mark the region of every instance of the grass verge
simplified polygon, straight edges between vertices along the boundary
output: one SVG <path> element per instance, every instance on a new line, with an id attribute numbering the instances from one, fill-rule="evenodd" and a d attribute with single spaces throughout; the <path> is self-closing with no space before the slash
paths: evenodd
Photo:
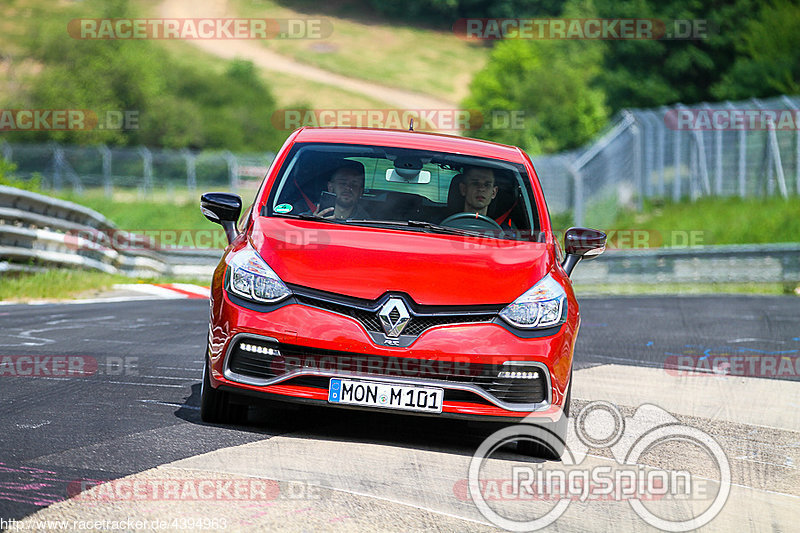
<path id="1" fill-rule="evenodd" d="M 84 194 L 79 196 L 68 194 L 60 197 L 64 199 L 90 208 L 100 213 L 113 222 L 121 229 L 130 231 L 145 230 L 179 230 L 186 229 L 221 230 L 220 226 L 209 221 L 200 213 L 199 202 L 200 191 L 192 195 L 184 194 L 177 198 L 166 197 L 151 200 L 141 199 L 134 196 L 128 197 L 116 194 L 111 200 L 107 199 L 101 191 L 88 191 Z"/>
<path id="2" fill-rule="evenodd" d="M 785 200 L 779 197 L 766 198 L 705 198 L 692 202 L 679 203 L 647 201 L 642 212 L 629 210 L 617 212 L 611 224 L 600 224 L 587 216 L 586 226 L 597 227 L 609 233 L 611 247 L 620 248 L 643 247 L 668 247 L 694 245 L 761 244 L 800 242 L 800 202 L 796 197 Z M 562 231 L 572 225 L 571 213 L 561 213 L 552 216 L 553 229 Z M 638 242 L 634 238 L 634 232 L 640 232 Z M 619 236 L 616 240 L 611 230 Z"/>
<path id="3" fill-rule="evenodd" d="M 672 232 L 693 232 L 698 245 L 753 244 L 787 242 L 800 242 L 800 202 L 796 197 L 785 200 L 779 197 L 766 198 L 704 198 L 695 202 L 663 203 L 648 202 L 642 213 L 628 211 L 619 214 L 612 227 L 621 229 L 642 228 L 666 237 Z"/>
<path id="4" fill-rule="evenodd" d="M 138 278 L 92 271 L 60 269 L 55 269 L 36 273 L 17 273 L 2 275 L 0 286 L 0 301 L 9 302 L 22 302 L 36 300 L 63 300 L 77 298 L 90 298 L 112 289 L 115 284 L 150 283 L 183 283 L 206 284 L 210 281 L 182 278 L 167 277 L 151 278 Z"/>

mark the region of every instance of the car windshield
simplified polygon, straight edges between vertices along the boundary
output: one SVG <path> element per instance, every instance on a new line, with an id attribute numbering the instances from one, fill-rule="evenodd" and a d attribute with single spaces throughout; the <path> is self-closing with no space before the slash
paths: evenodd
<path id="1" fill-rule="evenodd" d="M 486 236 L 500 239 L 537 240 L 539 223 L 528 175 L 523 165 L 498 160 L 448 153 L 388 147 L 317 143 L 298 143 L 287 157 L 261 214 L 267 216 L 315 218 L 325 222 L 398 228 L 413 231 Z"/>

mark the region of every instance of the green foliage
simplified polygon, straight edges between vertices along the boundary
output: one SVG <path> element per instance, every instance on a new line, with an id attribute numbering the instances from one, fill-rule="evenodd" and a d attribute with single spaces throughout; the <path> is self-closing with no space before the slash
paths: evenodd
<path id="1" fill-rule="evenodd" d="M 17 168 L 17 165 L 0 157 L 0 185 L 14 187 L 20 189 L 37 192 L 41 190 L 41 175 L 35 174 L 31 179 L 23 180 L 15 177 L 14 174 Z"/>
<path id="2" fill-rule="evenodd" d="M 566 0 L 560 16 L 568 18 L 653 19 L 663 22 L 667 33 L 690 29 L 692 38 L 671 39 L 665 38 L 597 41 L 500 41 L 496 43 L 488 65 L 475 78 L 465 105 L 486 112 L 493 109 L 526 111 L 526 122 L 524 130 L 482 128 L 472 133 L 482 138 L 521 145 L 533 153 L 551 152 L 580 146 L 604 126 L 608 116 L 624 108 L 646 108 L 677 103 L 691 104 L 725 98 L 738 99 L 800 93 L 800 0 L 773 0 L 763 5 L 756 0 L 735 0 L 728 2 L 685 0 Z"/>
<path id="3" fill-rule="evenodd" d="M 558 14 L 565 0 L 407 0 L 400 2 L 393 0 L 371 0 L 372 5 L 382 14 L 402 20 L 433 26 L 448 28 L 459 18 L 480 17 L 496 17 L 509 18 L 527 16 L 553 16 Z"/>
<path id="4" fill-rule="evenodd" d="M 37 25 L 27 44 L 32 56 L 47 67 L 30 80 L 30 89 L 7 107 L 43 109 L 83 109 L 96 113 L 102 126 L 106 121 L 107 112 L 133 112 L 136 121 L 121 129 L 102 127 L 81 131 L 34 131 L 9 133 L 11 139 L 27 141 L 54 141 L 85 144 L 104 143 L 115 145 L 136 144 L 174 148 L 220 148 L 239 151 L 277 150 L 286 135 L 270 127 L 270 119 L 275 107 L 275 100 L 251 63 L 233 60 L 225 72 L 218 73 L 202 66 L 175 62 L 160 44 L 147 40 L 96 40 L 71 38 L 66 33 L 67 21 L 90 12 L 97 18 L 125 18 L 137 16 L 128 0 L 86 0 L 81 6 L 65 10 L 56 16 L 42 13 L 38 16 L 43 22 Z"/>
<path id="5" fill-rule="evenodd" d="M 523 112 L 522 128 L 507 124 L 494 124 L 490 121 L 482 127 L 471 131 L 470 135 L 504 143 L 523 146 L 532 154 L 554 152 L 578 147 L 587 142 L 605 126 L 609 116 L 603 91 L 594 85 L 600 73 L 605 49 L 603 42 L 584 40 L 509 40 L 499 42 L 494 48 L 487 67 L 476 76 L 470 87 L 471 93 L 464 103 L 464 108 L 480 110 L 484 117 L 492 117 L 498 110 Z"/>
<path id="6" fill-rule="evenodd" d="M 771 96 L 777 94 L 800 94 L 800 2 L 789 0 L 777 0 L 761 7 L 757 18 L 748 20 L 744 32 L 736 43 L 736 49 L 740 53 L 732 67 L 712 90 L 717 97 L 723 99 L 734 99 Z"/>

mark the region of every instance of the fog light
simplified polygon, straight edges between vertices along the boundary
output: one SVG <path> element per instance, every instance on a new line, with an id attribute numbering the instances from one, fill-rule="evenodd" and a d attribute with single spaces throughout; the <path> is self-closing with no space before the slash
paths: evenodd
<path id="1" fill-rule="evenodd" d="M 502 371 L 497 374 L 497 378 L 508 379 L 538 379 L 539 375 L 538 371 Z"/>
<path id="2" fill-rule="evenodd" d="M 239 348 L 244 351 L 247 351 L 252 353 L 267 354 L 265 355 L 275 356 L 280 355 L 280 351 L 276 348 L 269 347 L 258 345 L 246 343 L 240 343 Z"/>

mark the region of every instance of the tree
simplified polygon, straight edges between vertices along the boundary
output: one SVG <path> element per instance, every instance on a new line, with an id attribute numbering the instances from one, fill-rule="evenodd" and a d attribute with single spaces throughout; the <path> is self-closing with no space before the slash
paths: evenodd
<path id="1" fill-rule="evenodd" d="M 609 116 L 603 91 L 594 85 L 602 67 L 605 44 L 599 41 L 581 40 L 505 40 L 497 43 L 485 68 L 477 74 L 470 87 L 470 95 L 463 104 L 466 109 L 478 109 L 489 123 L 466 133 L 472 136 L 522 146 L 533 153 L 548 153 L 577 147 L 587 142 L 605 126 Z M 498 112 L 522 114 L 522 126 L 516 127 L 510 123 L 493 123 L 492 118 L 498 116 Z M 567 13 L 576 13 L 574 8 Z"/>
<path id="2" fill-rule="evenodd" d="M 757 18 L 748 21 L 745 30 L 735 45 L 739 55 L 732 67 L 712 89 L 713 94 L 719 99 L 738 99 L 773 96 L 779 94 L 800 94 L 800 11 L 800 2 L 789 0 L 777 0 L 761 7 Z"/>

